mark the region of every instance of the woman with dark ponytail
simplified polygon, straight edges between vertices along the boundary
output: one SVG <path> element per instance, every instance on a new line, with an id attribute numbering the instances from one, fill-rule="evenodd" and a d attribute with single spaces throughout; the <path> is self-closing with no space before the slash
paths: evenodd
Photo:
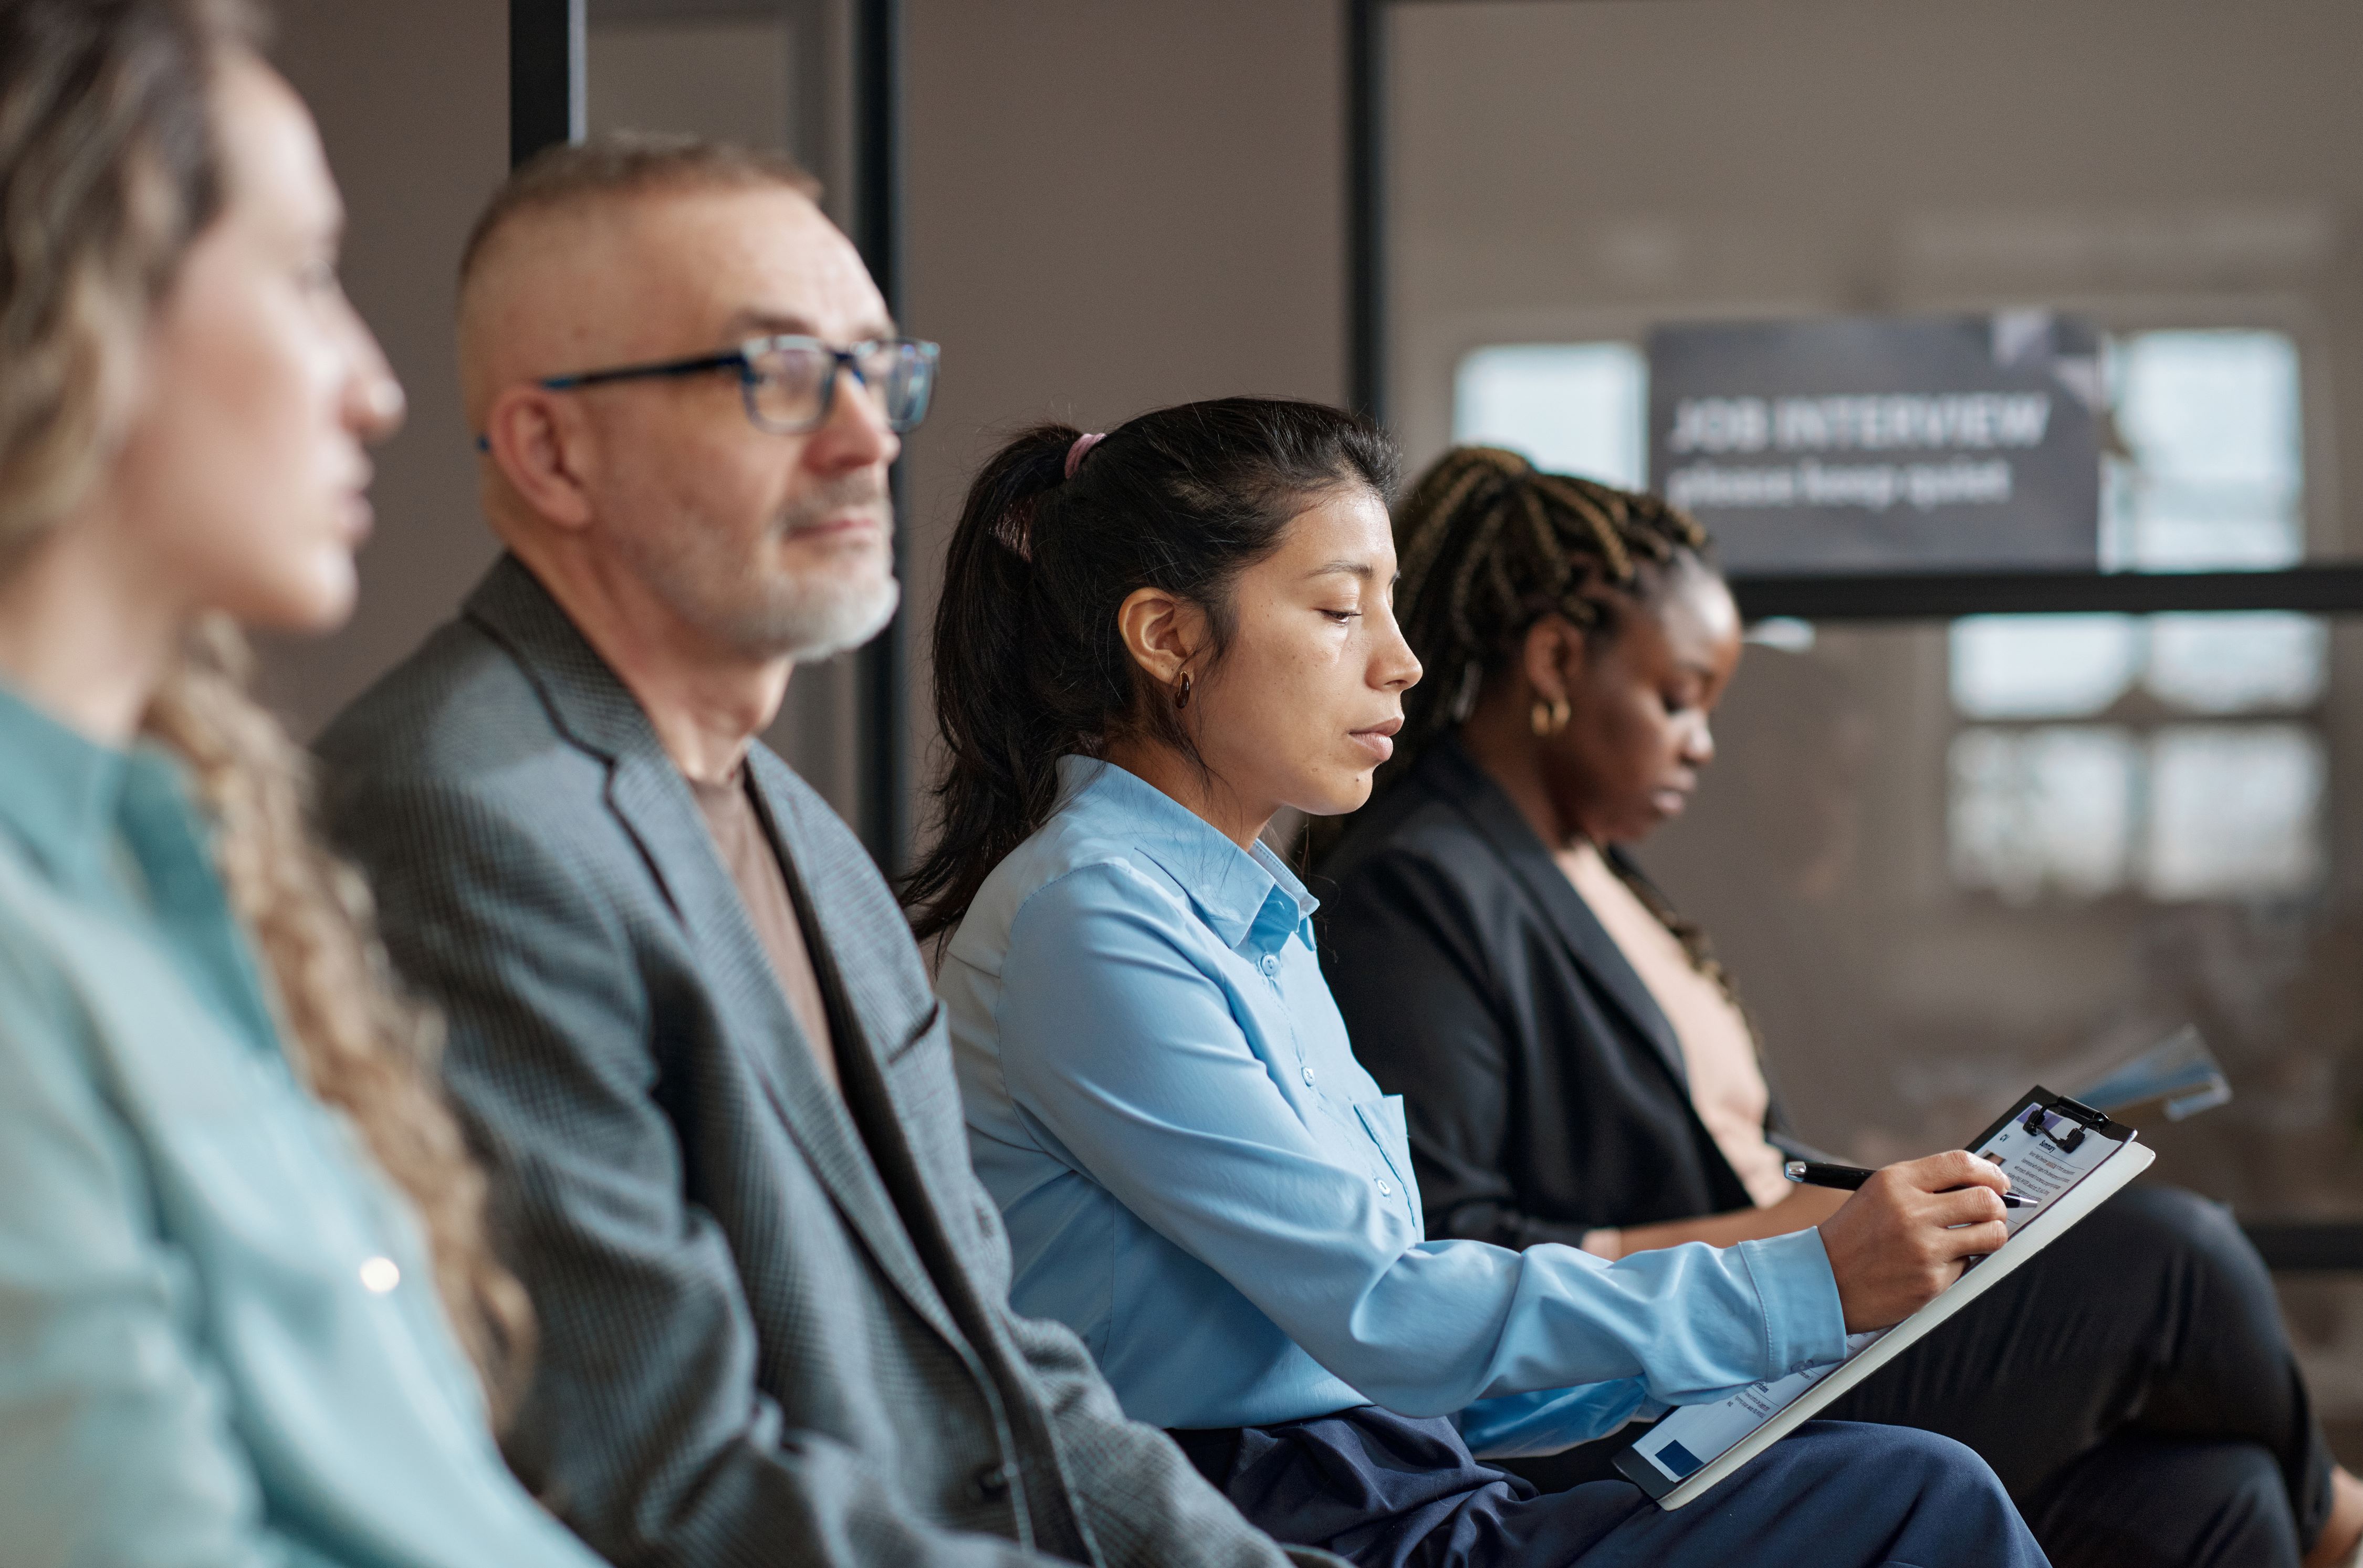
<path id="1" fill-rule="evenodd" d="M 1201 762 L 1186 715 L 1193 675 L 1184 668 L 1168 691 L 1149 692 L 1118 621 L 1127 594 L 1150 584 L 1203 616 L 1206 657 L 1218 658 L 1232 630 L 1225 588 L 1243 568 L 1274 550 L 1297 501 L 1342 488 L 1376 495 L 1393 483 L 1393 450 L 1374 428 L 1311 404 L 1235 398 L 1146 415 L 1107 439 L 1059 425 L 1040 426 L 1012 439 L 975 478 L 949 549 L 934 633 L 936 706 L 950 764 L 939 787 L 937 843 L 904 886 L 922 940 L 957 926 L 987 874 L 1048 819 L 1064 756 L 1097 754 L 1111 740 L 1147 742 Z M 1347 749 L 1346 763 L 1363 767 L 1367 747 Z M 1082 468 L 1103 439 L 1118 443 Z"/>
<path id="2" fill-rule="evenodd" d="M 1519 1249 L 1574 1246 L 1611 1260 L 1703 1241 L 1722 1247 L 1804 1231 L 1836 1212 L 1841 1195 L 1790 1184 L 1753 1029 L 1707 942 L 1642 875 L 1627 851 L 1675 813 L 1715 752 L 1708 723 L 1741 658 L 1739 615 L 1697 524 L 1657 497 L 1537 471 L 1513 452 L 1471 447 L 1447 453 L 1416 485 L 1397 517 L 1405 633 L 1427 669 L 1376 800 L 1322 862 L 1324 961 L 1348 1026 L 1380 1084 L 1409 1095 L 1409 1140 L 1433 1231 Z M 2292 1568 L 2349 1562 L 2363 1528 L 2363 1490 L 2332 1466 L 2260 1260 L 2223 1211 L 2184 1192 L 2145 1184 L 2118 1195 L 1961 1318 L 1841 1401 L 1832 1414 L 1956 1435 L 1986 1455 L 2062 1568 Z M 1511 1464 L 1544 1485 L 1609 1472 L 1613 1441 Z"/>
<path id="3" fill-rule="evenodd" d="M 1131 1415 L 1165 1426 L 1251 1520 L 1285 1541 L 1328 1548 L 1360 1564 L 1559 1564 L 2031 1565 L 2044 1561 L 1982 1462 L 1949 1440 L 1891 1429 L 1814 1423 L 1725 1483 L 1708 1507 L 1664 1513 L 1621 1480 L 1544 1496 L 1471 1455 L 1543 1451 L 1844 1353 L 1847 1333 L 1898 1321 L 2000 1240 L 2000 1173 L 1962 1153 L 1917 1163 L 1807 1233 L 1723 1251 L 1692 1245 L 1610 1264 L 1572 1248 L 1426 1240 L 1399 1097 L 1384 1095 L 1356 1060 L 1312 949 L 1313 898 L 1259 836 L 1282 808 L 1334 817 L 1362 803 L 1421 673 L 1393 619 L 1389 445 L 1367 422 L 1313 404 L 1237 398 L 1148 413 L 1102 438 L 1048 426 L 1015 439 L 977 478 L 956 532 L 936 627 L 936 694 L 949 754 L 937 847 L 908 885 L 919 932 L 936 939 L 975 1166 L 1008 1225 L 1017 1309 L 1065 1321 L 1084 1339 Z"/>

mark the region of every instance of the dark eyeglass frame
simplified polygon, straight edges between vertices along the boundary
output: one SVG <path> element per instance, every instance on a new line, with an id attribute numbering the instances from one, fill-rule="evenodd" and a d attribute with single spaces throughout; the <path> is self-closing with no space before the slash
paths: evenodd
<path id="1" fill-rule="evenodd" d="M 637 379 L 669 379 L 722 371 L 737 372 L 747 417 L 759 429 L 776 434 L 804 434 L 821 428 L 831 415 L 839 373 L 849 370 L 857 382 L 868 386 L 860 361 L 884 349 L 915 350 L 925 375 L 925 387 L 917 398 L 915 410 L 902 418 L 886 416 L 887 427 L 899 433 L 916 428 L 926 417 L 941 348 L 936 342 L 904 338 L 873 339 L 842 348 L 803 334 L 777 334 L 748 339 L 727 350 L 671 361 L 649 362 L 545 377 L 536 384 L 546 390 L 562 391 Z M 820 384 L 817 411 L 809 421 L 782 423 L 767 417 L 757 408 L 757 394 L 766 377 L 756 364 L 758 355 L 785 348 L 807 350 L 829 356 L 831 363 Z"/>

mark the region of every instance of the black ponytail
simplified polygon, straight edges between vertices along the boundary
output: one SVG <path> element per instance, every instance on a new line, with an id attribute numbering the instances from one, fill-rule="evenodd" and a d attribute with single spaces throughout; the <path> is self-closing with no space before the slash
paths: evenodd
<path id="1" fill-rule="evenodd" d="M 1069 459 L 1082 433 L 1062 424 L 1034 427 L 1002 447 L 973 481 L 949 545 L 933 636 L 934 703 L 949 764 L 936 787 L 935 843 L 902 884 L 901 896 L 923 941 L 957 926 L 989 873 L 1046 821 L 1056 797 L 1058 760 L 1069 754 L 1098 755 L 1113 738 L 1146 735 L 1195 755 L 1169 695 L 1152 686 L 1120 639 L 1116 610 L 1136 589 L 1153 586 L 1205 610 L 1217 662 L 1232 636 L 1230 589 L 1238 573 L 1278 548 L 1289 521 L 1330 492 L 1353 485 L 1388 495 L 1397 461 L 1390 440 L 1366 419 L 1319 405 L 1281 399 L 1234 398 L 1175 406 L 1138 417 L 1088 448 L 1069 478 Z"/>

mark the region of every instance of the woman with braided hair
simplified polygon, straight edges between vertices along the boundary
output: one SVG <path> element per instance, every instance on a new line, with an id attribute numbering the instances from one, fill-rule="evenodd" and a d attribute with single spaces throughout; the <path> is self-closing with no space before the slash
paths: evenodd
<path id="1" fill-rule="evenodd" d="M 1408 696 L 1396 753 L 1343 839 L 1320 845 L 1324 964 L 1358 1051 L 1382 1087 L 1401 1092 L 1431 1231 L 1519 1249 L 1565 1245 L 1614 1260 L 1689 1243 L 1747 1244 L 1822 1224 L 1843 1195 L 1786 1184 L 1780 1129 L 1749 1023 L 1702 934 L 1679 917 L 1625 851 L 1677 812 L 1714 753 L 1708 720 L 1741 659 L 1740 618 L 1697 524 L 1654 496 L 1537 471 L 1514 452 L 1466 447 L 1441 458 L 1398 511 L 1402 623 L 1427 676 Z M 1834 1415 L 1939 1430 L 1978 1448 L 2003 1479 L 2055 1562 L 2079 1568 L 2346 1563 L 2363 1529 L 2363 1488 L 2333 1465 L 2291 1354 L 2264 1266 L 2223 1210 L 2170 1188 L 2143 1186 L 2121 1195 L 1964 1315 L 1842 1401 Z M 1507 1463 L 1547 1486 L 1603 1473 L 1617 1441 Z"/>
<path id="2" fill-rule="evenodd" d="M 1665 1513 L 1622 1479 L 1543 1495 L 1471 1458 L 1470 1445 L 1553 1448 L 1844 1353 L 1847 1332 L 1895 1322 L 1958 1274 L 1961 1255 L 1999 1244 L 2002 1175 L 1964 1153 L 1943 1156 L 1809 1232 L 1724 1250 L 1676 1247 L 1611 1264 L 1569 1246 L 1526 1250 L 1426 1238 L 1401 1114 L 1357 1062 L 1312 951 L 1309 895 L 1259 836 L 1282 806 L 1331 815 L 1360 805 L 1421 674 L 1392 615 L 1395 557 L 1384 501 L 1393 453 L 1372 426 L 1316 404 L 1237 397 L 1148 412 L 1100 438 L 1053 425 L 1015 437 L 976 479 L 951 541 L 935 639 L 935 695 L 949 750 L 938 846 L 907 887 L 920 934 L 942 939 L 940 975 L 976 1171 L 1007 1224 L 1015 1307 L 1075 1329 L 1131 1416 L 1173 1429 L 1202 1471 L 1261 1529 L 1371 1568 L 1712 1564 L 2027 1568 L 2042 1560 L 1984 1464 L 1953 1441 L 1846 1423 L 1814 1423 L 1731 1478 L 1704 1507 Z"/>

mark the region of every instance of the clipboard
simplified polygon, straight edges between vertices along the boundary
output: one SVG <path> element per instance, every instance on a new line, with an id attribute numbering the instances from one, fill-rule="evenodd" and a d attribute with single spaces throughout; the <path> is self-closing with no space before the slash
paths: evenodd
<path id="1" fill-rule="evenodd" d="M 1891 1328 L 1848 1337 L 1849 1354 L 1840 1362 L 1758 1384 L 1714 1404 L 1681 1407 L 1663 1419 L 1641 1440 L 1616 1456 L 1615 1468 L 1669 1511 L 1692 1503 L 2031 1259 L 2152 1163 L 2156 1153 L 2138 1142 L 2135 1130 L 2080 1103 L 2037 1086 L 1969 1145 L 1971 1151 L 1996 1162 L 2013 1177 L 2013 1190 L 2041 1199 L 2036 1207 L 2009 1211 L 2010 1238 L 2000 1251 L 1973 1262 L 1961 1277 L 1909 1318 Z"/>

